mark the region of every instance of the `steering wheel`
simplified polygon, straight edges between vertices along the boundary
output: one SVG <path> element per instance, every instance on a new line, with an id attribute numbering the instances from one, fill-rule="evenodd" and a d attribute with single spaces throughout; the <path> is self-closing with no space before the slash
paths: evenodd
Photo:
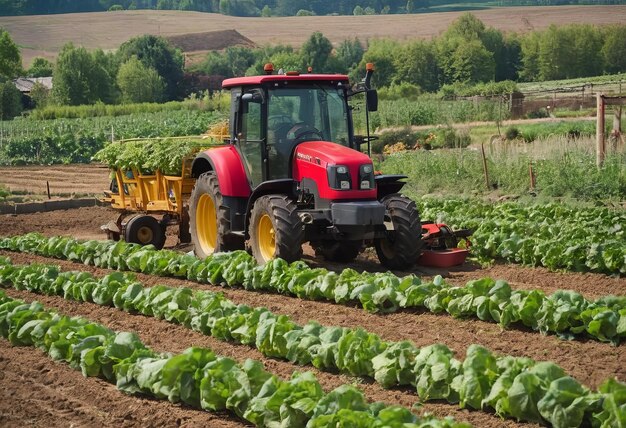
<path id="1" fill-rule="evenodd" d="M 288 137 L 293 133 L 293 140 L 296 141 L 301 140 L 304 136 L 309 135 L 315 135 L 320 138 L 318 140 L 323 140 L 324 138 L 320 130 L 303 122 L 301 122 L 293 126 L 287 133 Z"/>
<path id="2" fill-rule="evenodd" d="M 287 115 L 281 114 L 282 115 L 278 115 L 270 116 L 268 119 L 268 125 L 272 127 L 275 127 L 282 124 L 288 123 L 292 123 L 293 121 L 291 117 Z"/>

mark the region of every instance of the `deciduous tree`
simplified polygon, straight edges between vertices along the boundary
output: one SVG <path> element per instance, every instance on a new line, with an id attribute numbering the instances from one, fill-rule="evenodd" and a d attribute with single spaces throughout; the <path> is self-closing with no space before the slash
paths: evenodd
<path id="1" fill-rule="evenodd" d="M 0 28 L 0 79 L 12 79 L 18 76 L 22 70 L 21 55 L 18 47 L 14 42 L 7 31 Z"/>
<path id="2" fill-rule="evenodd" d="M 184 60 L 181 52 L 173 47 L 168 41 L 161 37 L 150 35 L 143 35 L 129 40 L 120 46 L 118 54 L 121 63 L 128 61 L 133 55 L 147 67 L 155 69 L 164 82 L 166 99 L 171 100 L 175 99 L 179 97 L 179 84 L 183 77 Z"/>
<path id="3" fill-rule="evenodd" d="M 162 79 L 154 68 L 147 67 L 135 57 L 132 57 L 121 66 L 117 75 L 117 83 L 122 95 L 122 101 L 130 103 L 155 102 L 162 101 L 164 93 L 164 84 Z"/>

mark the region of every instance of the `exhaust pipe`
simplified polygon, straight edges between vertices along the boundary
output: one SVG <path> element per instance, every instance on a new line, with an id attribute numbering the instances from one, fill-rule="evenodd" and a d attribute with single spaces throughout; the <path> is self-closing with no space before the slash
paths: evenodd
<path id="1" fill-rule="evenodd" d="M 313 216 L 309 213 L 301 213 L 300 216 L 301 220 L 303 224 L 311 224 L 313 221 Z"/>

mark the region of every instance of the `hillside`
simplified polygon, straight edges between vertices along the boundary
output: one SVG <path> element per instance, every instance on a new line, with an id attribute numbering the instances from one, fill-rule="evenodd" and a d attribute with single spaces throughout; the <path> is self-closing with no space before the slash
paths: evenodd
<path id="1" fill-rule="evenodd" d="M 129 11 L 10 17 L 0 17 L 0 27 L 6 28 L 17 43 L 21 46 L 25 64 L 29 64 L 34 56 L 54 57 L 64 43 L 68 41 L 90 48 L 115 49 L 123 42 L 134 36 L 147 33 L 165 36 L 178 36 L 187 34 L 234 29 L 257 45 L 268 43 L 282 43 L 299 46 L 315 31 L 320 31 L 334 43 L 357 36 L 363 41 L 378 37 L 390 37 L 399 39 L 428 38 L 441 33 L 462 12 L 450 12 L 403 15 L 282 17 L 262 18 L 244 18 L 196 12 L 162 11 Z M 597 24 L 626 23 L 626 6 L 612 6 L 509 7 L 472 12 L 487 25 L 506 31 L 521 32 L 546 28 L 551 24 L 584 23 Z"/>

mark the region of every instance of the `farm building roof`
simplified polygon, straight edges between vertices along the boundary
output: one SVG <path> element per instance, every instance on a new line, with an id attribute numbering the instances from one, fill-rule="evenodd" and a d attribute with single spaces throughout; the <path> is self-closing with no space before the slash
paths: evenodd
<path id="1" fill-rule="evenodd" d="M 52 77 L 40 77 L 36 78 L 24 77 L 20 77 L 13 81 L 18 90 L 19 90 L 23 93 L 30 93 L 32 89 L 37 82 L 41 84 L 48 89 L 52 89 Z"/>

